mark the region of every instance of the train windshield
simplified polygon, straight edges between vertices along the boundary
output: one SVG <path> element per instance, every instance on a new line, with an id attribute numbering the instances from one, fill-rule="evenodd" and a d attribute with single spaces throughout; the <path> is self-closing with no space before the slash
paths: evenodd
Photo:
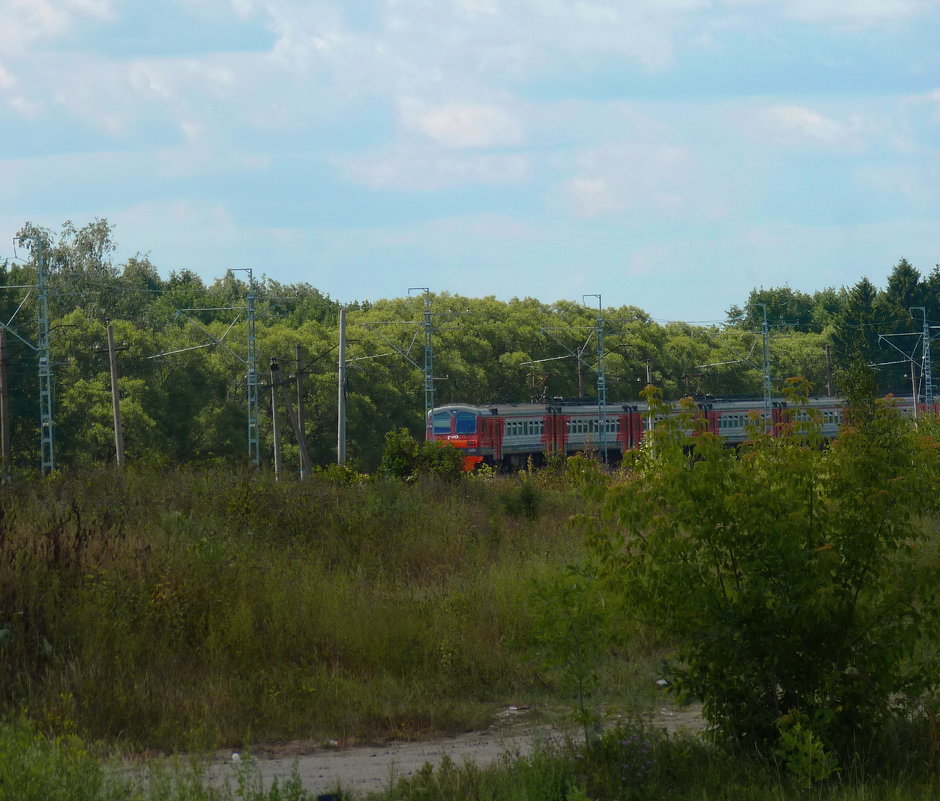
<path id="1" fill-rule="evenodd" d="M 473 434 L 477 433 L 476 415 L 465 412 L 461 412 L 456 415 L 455 430 L 455 434 Z"/>
<path id="2" fill-rule="evenodd" d="M 433 415 L 433 434 L 451 434 L 451 415 L 447 412 L 438 412 Z"/>

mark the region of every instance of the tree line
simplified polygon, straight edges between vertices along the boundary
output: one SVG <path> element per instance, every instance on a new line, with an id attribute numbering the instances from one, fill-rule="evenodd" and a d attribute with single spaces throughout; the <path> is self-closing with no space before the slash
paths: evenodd
<path id="1" fill-rule="evenodd" d="M 23 258 L 0 263 L 0 320 L 6 327 L 13 466 L 29 470 L 37 465 L 39 439 L 36 294 L 37 260 L 42 257 L 47 276 L 54 400 L 56 463 L 63 468 L 103 463 L 114 459 L 106 325 L 110 320 L 119 344 L 119 384 L 127 458 L 172 461 L 248 458 L 245 366 L 247 274 L 235 270 L 206 283 L 192 269 L 171 270 L 166 279 L 144 253 L 116 264 L 113 224 L 100 218 L 80 227 L 67 221 L 58 232 L 26 223 L 17 236 L 31 243 Z M 924 321 L 940 320 L 940 273 L 936 268 L 924 277 L 903 258 L 892 270 L 882 291 L 865 277 L 854 286 L 805 293 L 785 287 L 752 290 L 744 304 L 730 307 L 725 322 L 706 325 L 658 321 L 635 305 L 602 309 L 607 397 L 615 401 L 635 401 L 649 380 L 671 399 L 692 395 L 760 395 L 762 383 L 762 328 L 765 311 L 770 332 L 771 372 L 777 387 L 789 376 L 804 376 L 817 394 L 839 390 L 838 373 L 856 363 L 901 362 L 878 368 L 879 392 L 910 392 L 910 368 L 897 349 L 913 354 Z M 404 427 L 421 436 L 424 410 L 424 295 L 342 304 L 308 282 L 284 284 L 261 273 L 252 285 L 256 305 L 258 366 L 262 372 L 260 441 L 262 460 L 268 460 L 273 447 L 269 422 L 272 402 L 283 407 L 283 393 L 271 394 L 264 381 L 271 358 L 279 359 L 282 374 L 296 375 L 295 349 L 299 344 L 305 396 L 305 433 L 314 464 L 329 465 L 336 457 L 338 323 L 341 307 L 346 309 L 348 454 L 362 470 L 378 465 L 386 433 Z M 469 298 L 444 292 L 430 293 L 436 402 L 500 403 L 596 395 L 598 311 L 571 300 L 548 303 L 532 298 Z M 297 443 L 284 441 L 285 462 L 298 462 Z M 892 348 L 878 338 L 894 334 Z"/>

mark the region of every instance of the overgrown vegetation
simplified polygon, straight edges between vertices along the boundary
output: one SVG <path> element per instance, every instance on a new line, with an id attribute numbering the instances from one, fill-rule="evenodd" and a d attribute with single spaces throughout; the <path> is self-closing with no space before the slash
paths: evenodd
<path id="1" fill-rule="evenodd" d="M 0 695 L 7 710 L 22 709 L 47 730 L 159 747 L 203 747 L 252 739 L 295 737 L 346 740 L 456 730 L 485 725 L 497 704 L 522 694 L 537 698 L 550 687 L 531 658 L 533 617 L 528 595 L 533 577 L 558 572 L 582 547 L 565 521 L 585 503 L 571 490 L 529 479 L 538 504 L 515 507 L 516 481 L 419 479 L 411 483 L 328 471 L 305 482 L 277 481 L 262 472 L 212 468 L 84 471 L 0 488 Z"/>
<path id="2" fill-rule="evenodd" d="M 503 763 L 487 770 L 471 764 L 458 765 L 446 759 L 436 770 L 428 766 L 415 777 L 399 781 L 384 793 L 371 796 L 371 801 L 524 801 L 584 801 L 620 799 L 627 801 L 764 801 L 814 798 L 820 801 L 902 801 L 937 798 L 936 787 L 915 761 L 924 755 L 925 739 L 883 752 L 883 760 L 878 766 L 853 763 L 845 771 L 809 788 L 782 763 L 733 753 L 687 732 L 670 735 L 641 723 L 626 724 L 608 732 L 589 749 L 573 742 L 545 744 L 530 757 L 507 756 Z"/>
<path id="3" fill-rule="evenodd" d="M 775 754 L 808 784 L 826 778 L 854 759 L 880 759 L 880 752 L 864 753 L 886 731 L 913 715 L 924 721 L 936 690 L 937 562 L 924 527 L 924 516 L 937 513 L 936 488 L 940 474 L 938 440 L 913 426 L 885 401 L 868 416 L 857 414 L 829 449 L 820 448 L 818 419 L 800 405 L 802 385 L 795 381 L 786 423 L 771 434 L 755 416 L 752 441 L 738 452 L 724 448 L 718 437 L 697 428 L 693 407 L 661 424 L 630 477 L 610 490 L 609 505 L 615 526 L 598 528 L 593 542 L 608 578 L 632 609 L 680 644 L 672 678 L 680 692 L 700 698 L 717 737 L 747 753 Z"/>
<path id="4" fill-rule="evenodd" d="M 149 770 L 133 771 L 128 766 L 105 762 L 74 735 L 46 736 L 27 720 L 18 717 L 8 722 L 0 722 L 0 801 L 314 801 L 316 796 L 304 789 L 296 772 L 285 781 L 265 785 L 255 764 L 239 765 L 232 781 L 212 781 L 204 766 L 197 763 L 175 768 L 151 766 Z"/>
<path id="5" fill-rule="evenodd" d="M 519 696 L 567 698 L 582 736 L 491 769 L 448 763 L 390 787 L 384 797 L 399 799 L 521 798 L 558 800 L 803 797 L 842 799 L 930 797 L 937 756 L 934 709 L 936 530 L 925 522 L 940 467 L 931 426 L 914 427 L 882 403 L 828 450 L 817 447 L 815 422 L 799 411 L 797 384 L 789 423 L 769 437 L 755 419 L 753 442 L 736 454 L 696 428 L 695 416 L 667 416 L 649 448 L 615 476 L 583 456 L 514 477 L 434 475 L 429 469 L 371 477 L 333 468 L 300 483 L 219 467 L 80 472 L 0 487 L 0 685 L 8 720 L 0 730 L 0 748 L 17 750 L 17 770 L 48 796 L 77 799 L 308 799 L 298 783 L 267 789 L 248 773 L 241 790 L 215 789 L 203 774 L 167 774 L 145 785 L 120 784 L 83 743 L 103 740 L 113 747 L 204 748 L 286 736 L 346 742 L 486 726 L 495 707 Z M 599 705 L 618 693 L 631 670 L 651 689 L 654 660 L 674 645 L 672 687 L 699 697 L 718 737 L 669 736 L 640 722 L 603 732 Z M 401 433 L 389 441 L 389 456 L 414 442 Z M 594 567 L 576 532 L 591 531 Z M 651 697 L 625 707 L 640 716 Z"/>
<path id="6" fill-rule="evenodd" d="M 822 801 L 914 801 L 937 798 L 936 787 L 916 761 L 924 756 L 923 740 L 908 740 L 883 753 L 884 759 L 875 767 L 856 764 L 809 789 L 782 764 L 733 754 L 689 733 L 668 734 L 638 722 L 611 729 L 589 748 L 573 741 L 543 742 L 528 756 L 508 753 L 494 767 L 443 759 L 437 767 L 427 765 L 411 778 L 390 779 L 385 790 L 367 796 L 365 801 L 585 801 L 615 799 L 630 801 L 698 801 L 704 797 L 716 801 L 785 801 L 812 798 Z M 231 781 L 219 783 L 200 763 L 136 771 L 103 760 L 72 735 L 49 738 L 24 720 L 0 724 L 0 801 L 311 801 L 330 796 L 338 801 L 353 801 L 361 796 L 339 787 L 328 796 L 321 796 L 304 789 L 296 772 L 283 781 L 265 785 L 255 764 L 249 760 L 238 766 Z"/>

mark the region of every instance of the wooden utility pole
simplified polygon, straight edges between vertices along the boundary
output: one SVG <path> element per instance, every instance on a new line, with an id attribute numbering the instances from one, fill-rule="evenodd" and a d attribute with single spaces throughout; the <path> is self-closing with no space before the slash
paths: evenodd
<path id="1" fill-rule="evenodd" d="M 280 382 L 282 387 L 285 406 L 289 421 L 295 436 L 297 442 L 300 455 L 300 476 L 302 478 L 311 471 L 311 465 L 307 448 L 305 435 L 299 423 L 299 420 L 294 411 L 289 389 L 289 382 L 285 380 Z"/>
<path id="2" fill-rule="evenodd" d="M 107 336 L 111 383 L 116 460 L 119 468 L 123 469 L 125 465 L 125 458 L 120 406 L 116 353 L 112 325 L 108 322 L 107 329 Z"/>
<path id="3" fill-rule="evenodd" d="M 0 325 L 0 460 L 4 474 L 9 466 L 11 458 L 11 427 L 7 378 L 7 361 L 6 328 Z"/>

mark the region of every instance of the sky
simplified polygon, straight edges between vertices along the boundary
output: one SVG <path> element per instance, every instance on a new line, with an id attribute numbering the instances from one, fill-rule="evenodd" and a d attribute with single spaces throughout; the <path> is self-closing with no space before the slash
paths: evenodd
<path id="1" fill-rule="evenodd" d="M 940 0 L 265 0 L 0 0 L 0 258 L 13 255 L 13 236 L 26 220 L 58 230 L 66 219 L 80 226 L 102 216 L 114 224 L 118 263 L 140 252 L 163 274 L 190 268 L 208 281 L 244 266 L 284 283 L 306 282 L 342 302 L 405 296 L 410 286 L 476 297 L 559 299 L 638 306 L 657 320 L 719 321 L 755 287 L 788 286 L 803 291 L 852 285 L 865 275 L 879 286 L 902 257 L 926 275 L 940 258 Z"/>

